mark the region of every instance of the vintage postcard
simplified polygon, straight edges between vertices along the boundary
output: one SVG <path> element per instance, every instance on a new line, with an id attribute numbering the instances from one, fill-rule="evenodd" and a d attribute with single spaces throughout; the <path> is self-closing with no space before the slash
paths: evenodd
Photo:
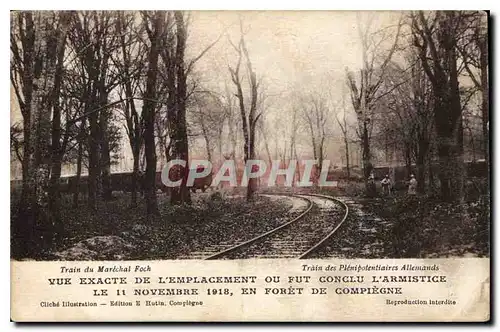
<path id="1" fill-rule="evenodd" d="M 486 322 L 490 320 L 490 241 L 489 12 L 477 11 L 46 11 L 12 11 L 10 15 L 11 279 L 11 320 L 18 322 L 96 322 L 109 321 L 216 322 Z"/>

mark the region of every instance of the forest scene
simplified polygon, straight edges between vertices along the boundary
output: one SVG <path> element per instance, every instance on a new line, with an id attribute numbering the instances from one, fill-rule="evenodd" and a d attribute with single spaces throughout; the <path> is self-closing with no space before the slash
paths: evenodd
<path id="1" fill-rule="evenodd" d="M 10 196 L 11 258 L 18 260 L 96 260 L 296 258 L 396 258 L 490 257 L 490 212 L 489 13 L 482 11 L 335 12 L 257 11 L 12 11 L 10 17 Z M 178 184 L 167 186 L 165 178 Z"/>

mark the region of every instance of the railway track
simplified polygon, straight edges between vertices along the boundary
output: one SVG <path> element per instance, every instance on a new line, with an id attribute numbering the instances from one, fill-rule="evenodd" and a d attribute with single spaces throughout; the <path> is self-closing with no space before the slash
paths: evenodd
<path id="1" fill-rule="evenodd" d="M 348 206 L 343 202 L 333 197 L 329 196 L 314 194 L 291 195 L 310 201 L 309 207 L 302 213 L 291 221 L 261 235 L 239 244 L 229 247 L 206 258 L 207 260 L 222 259 L 263 258 L 306 258 L 334 234 L 345 221 L 349 212 Z"/>
<path id="2" fill-rule="evenodd" d="M 302 218 L 312 209 L 314 205 L 309 199 L 292 195 L 278 194 L 271 195 L 262 195 L 278 199 L 281 198 L 292 200 L 292 207 L 290 210 L 288 215 L 281 225 L 255 237 L 255 236 L 250 235 L 250 241 L 249 237 L 240 239 L 233 239 L 230 241 L 225 241 L 211 245 L 200 250 L 194 251 L 176 258 L 179 259 L 214 259 L 212 257 L 222 252 L 225 252 L 232 249 L 265 236 L 282 228 Z"/>

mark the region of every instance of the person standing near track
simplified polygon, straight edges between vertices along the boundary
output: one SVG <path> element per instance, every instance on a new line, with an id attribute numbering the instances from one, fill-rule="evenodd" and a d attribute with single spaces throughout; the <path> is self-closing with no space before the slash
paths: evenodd
<path id="1" fill-rule="evenodd" d="M 412 174 L 411 173 L 409 184 L 408 191 L 408 195 L 416 195 L 417 193 L 417 180 L 416 180 L 414 175 Z"/>
<path id="2" fill-rule="evenodd" d="M 381 182 L 382 187 L 384 195 L 388 196 L 389 194 L 390 196 L 390 187 L 391 183 L 388 173 Z"/>

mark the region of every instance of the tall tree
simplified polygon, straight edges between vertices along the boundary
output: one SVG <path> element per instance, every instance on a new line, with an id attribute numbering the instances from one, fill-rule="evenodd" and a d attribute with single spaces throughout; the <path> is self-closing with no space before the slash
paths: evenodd
<path id="1" fill-rule="evenodd" d="M 463 198 L 463 151 L 461 147 L 462 110 L 460 96 L 457 65 L 457 42 L 461 32 L 462 18 L 461 13 L 450 11 L 438 11 L 427 14 L 421 11 L 412 15 L 412 29 L 414 45 L 419 49 L 419 54 L 423 68 L 432 85 L 434 97 L 434 121 L 437 137 L 437 148 L 440 166 L 439 176 L 441 195 L 442 200 L 459 200 Z"/>
<path id="2" fill-rule="evenodd" d="M 150 46 L 148 56 L 148 66 L 146 78 L 146 88 L 144 94 L 142 113 L 144 121 L 144 139 L 146 159 L 146 172 L 145 176 L 146 196 L 147 216 L 151 217 L 159 214 L 156 193 L 156 164 L 155 127 L 155 108 L 156 110 L 155 100 L 157 89 L 157 79 L 159 54 L 162 47 L 163 32 L 165 27 L 165 12 L 158 11 L 153 13 L 143 12 L 143 22 L 150 42 Z"/>
<path id="3" fill-rule="evenodd" d="M 190 204 L 191 200 L 190 192 L 186 185 L 189 172 L 189 148 L 187 122 L 186 112 L 189 99 L 194 92 L 194 88 L 189 91 L 188 86 L 188 79 L 192 73 L 196 62 L 204 56 L 218 41 L 220 37 L 205 48 L 194 58 L 188 61 L 186 59 L 186 49 L 188 34 L 188 21 L 183 12 L 179 11 L 167 14 L 167 22 L 166 26 L 169 27 L 163 37 L 165 46 L 161 50 L 160 55 L 165 67 L 165 73 L 164 77 L 168 93 L 167 102 L 167 116 L 168 132 L 170 140 L 168 156 L 172 159 L 177 159 L 185 161 L 186 167 L 181 167 L 173 168 L 172 177 L 182 180 L 180 186 L 172 188 L 171 193 L 171 204 L 181 204 L 185 203 Z"/>
<path id="4" fill-rule="evenodd" d="M 110 198 L 110 154 L 108 130 L 109 126 L 109 116 L 108 97 L 110 92 L 116 85 L 116 75 L 111 72 L 110 65 L 112 52 L 116 49 L 116 37 L 114 33 L 115 18 L 110 12 L 81 12 L 72 14 L 72 29 L 69 35 L 69 39 L 80 62 L 80 69 L 85 80 L 85 91 L 82 97 L 85 103 L 84 114 L 88 121 L 90 134 L 88 138 L 89 171 L 88 182 L 88 203 L 91 208 L 96 209 L 97 198 L 101 192 L 104 199 Z"/>
<path id="5" fill-rule="evenodd" d="M 430 83 L 422 69 L 421 61 L 417 58 L 415 65 L 412 69 L 411 76 L 411 99 L 412 104 L 410 110 L 414 111 L 415 131 L 416 135 L 415 140 L 417 142 L 415 151 L 417 171 L 417 190 L 420 194 L 425 192 L 425 166 L 430 160 L 429 156 L 433 134 L 433 98 Z"/>
<path id="6" fill-rule="evenodd" d="M 340 118 L 338 112 L 336 115 L 336 120 L 341 130 L 345 148 L 346 171 L 348 181 L 350 178 L 350 163 L 349 140 L 349 128 L 346 115 L 347 113 L 344 96 L 342 96 L 342 115 Z"/>
<path id="7" fill-rule="evenodd" d="M 181 179 L 181 185 L 171 189 L 171 204 L 191 203 L 190 193 L 186 185 L 189 172 L 189 154 L 186 115 L 186 106 L 188 94 L 187 81 L 188 71 L 190 66 L 186 69 L 185 58 L 185 53 L 187 37 L 187 26 L 182 12 L 177 11 L 172 14 L 169 13 L 167 19 L 174 27 L 165 34 L 165 45 L 169 46 L 162 49 L 161 56 L 166 68 L 166 81 L 168 93 L 167 106 L 167 117 L 168 131 L 171 144 L 170 145 L 169 157 L 172 159 L 179 159 L 185 161 L 185 167 L 179 167 L 174 169 L 174 178 Z"/>
<path id="8" fill-rule="evenodd" d="M 391 92 L 382 98 L 382 108 L 381 115 L 385 118 L 380 123 L 379 130 L 385 138 L 386 149 L 389 144 L 399 150 L 405 161 L 408 175 L 414 172 L 412 164 L 416 162 L 417 170 L 418 191 L 423 193 L 425 188 L 425 169 L 428 159 L 432 137 L 432 121 L 433 113 L 432 106 L 433 98 L 429 81 L 422 69 L 421 61 L 413 48 L 408 48 L 404 53 L 406 61 L 401 64 L 393 62 L 388 66 L 383 88 Z"/>
<path id="9" fill-rule="evenodd" d="M 256 74 L 253 68 L 249 53 L 245 41 L 243 29 L 243 22 L 240 20 L 240 38 L 238 44 L 231 43 L 238 56 L 237 64 L 233 67 L 229 66 L 232 81 L 236 88 L 236 96 L 238 100 L 239 107 L 242 125 L 242 129 L 244 141 L 244 159 L 245 165 L 248 160 L 255 159 L 255 137 L 256 125 L 258 120 L 262 114 L 261 112 L 257 114 L 258 83 Z M 242 61 L 246 62 L 245 63 L 248 77 L 250 94 L 250 108 L 247 112 L 242 84 L 242 76 L 240 72 Z M 256 185 L 255 178 L 250 178 L 247 188 L 247 200 L 251 200 L 256 189 Z"/>
<path id="10" fill-rule="evenodd" d="M 44 240 L 44 245 L 50 245 L 51 236 L 54 230 L 54 221 L 48 207 L 53 207 L 58 203 L 54 200 L 51 205 L 48 199 L 50 167 L 57 161 L 56 151 L 50 149 L 51 143 L 51 134 L 57 137 L 58 131 L 57 122 L 54 131 L 51 122 L 52 113 L 54 106 L 59 112 L 59 93 L 58 89 L 61 83 L 62 67 L 62 58 L 64 53 L 65 21 L 61 16 L 53 12 L 25 12 L 12 12 L 11 29 L 11 83 L 14 88 L 23 119 L 23 149 L 22 163 L 23 181 L 21 199 L 15 231 L 25 244 L 25 250 L 36 249 L 40 239 Z M 58 227 L 61 220 L 56 220 Z M 58 190 L 55 185 L 52 190 Z"/>
<path id="11" fill-rule="evenodd" d="M 141 27 L 135 24 L 136 19 L 136 15 L 132 13 L 119 12 L 116 22 L 116 28 L 119 39 L 120 48 L 116 55 L 116 59 L 113 61 L 121 78 L 120 82 L 119 94 L 124 101 L 123 108 L 126 125 L 126 130 L 132 152 L 133 160 L 133 164 L 131 194 L 131 207 L 137 206 L 137 195 L 139 180 L 139 172 L 140 152 L 143 145 L 143 119 L 137 108 L 135 101 L 138 96 L 139 89 L 141 84 L 141 75 L 144 69 L 144 54 L 146 54 L 143 45 L 138 37 L 141 35 Z"/>
<path id="12" fill-rule="evenodd" d="M 381 95 L 379 91 L 385 76 L 386 69 L 397 47 L 401 29 L 401 18 L 397 24 L 395 33 L 391 45 L 387 52 L 382 49 L 390 38 L 387 34 L 387 29 L 375 32 L 370 32 L 373 19 L 371 17 L 367 25 L 363 30 L 360 20 L 358 18 L 359 31 L 359 36 L 362 48 L 362 67 L 359 71 L 359 76 L 357 79 L 352 71 L 347 70 L 347 82 L 350 89 L 352 103 L 357 116 L 358 130 L 361 139 L 363 168 L 366 189 L 368 190 L 368 178 L 373 167 L 371 159 L 369 128 L 373 125 L 373 114 L 374 108 Z"/>
<path id="13" fill-rule="evenodd" d="M 303 101 L 303 110 L 302 114 L 305 121 L 312 147 L 314 160 L 317 160 L 316 172 L 315 177 L 317 178 L 322 170 L 323 162 L 325 158 L 325 152 L 326 128 L 328 123 L 329 113 L 329 109 L 326 103 L 326 99 L 320 96 L 315 95 L 311 95 Z"/>
<path id="14" fill-rule="evenodd" d="M 59 181 L 61 176 L 62 162 L 68 137 L 68 127 L 65 135 L 62 134 L 61 120 L 62 114 L 62 102 L 60 99 L 63 81 L 64 61 L 66 42 L 70 18 L 68 13 L 62 12 L 58 12 L 59 20 L 54 38 L 55 42 L 56 61 L 54 77 L 54 91 L 52 97 L 52 106 L 53 112 L 52 117 L 51 140 L 51 170 L 49 200 L 49 209 L 52 215 L 58 236 L 60 238 L 64 230 L 64 225 L 61 219 L 61 209 Z M 64 142 L 60 141 L 64 137 Z"/>
<path id="15" fill-rule="evenodd" d="M 298 109 L 297 107 L 293 107 L 292 112 L 292 117 L 290 135 L 290 160 L 296 160 L 298 159 L 297 150 L 297 133 L 299 129 Z M 300 179 L 300 164 L 296 169 L 297 178 Z M 295 181 L 291 182 L 294 186 L 295 182 Z M 267 147 L 267 141 L 266 143 L 266 149 Z"/>
<path id="16" fill-rule="evenodd" d="M 470 13 L 470 16 L 465 20 L 468 24 L 467 38 L 460 40 L 457 48 L 461 54 L 464 67 L 467 73 L 474 85 L 481 93 L 481 113 L 483 142 L 483 152 L 486 160 L 489 164 L 489 98 L 488 71 L 488 17 L 486 12 Z"/>
<path id="17" fill-rule="evenodd" d="M 223 132 L 227 116 L 228 109 L 217 96 L 209 93 L 194 94 L 192 112 L 192 125 L 197 127 L 201 134 L 205 142 L 207 158 L 210 162 L 214 163 L 214 152 L 217 152 L 220 161 L 223 157 L 222 154 Z"/>

